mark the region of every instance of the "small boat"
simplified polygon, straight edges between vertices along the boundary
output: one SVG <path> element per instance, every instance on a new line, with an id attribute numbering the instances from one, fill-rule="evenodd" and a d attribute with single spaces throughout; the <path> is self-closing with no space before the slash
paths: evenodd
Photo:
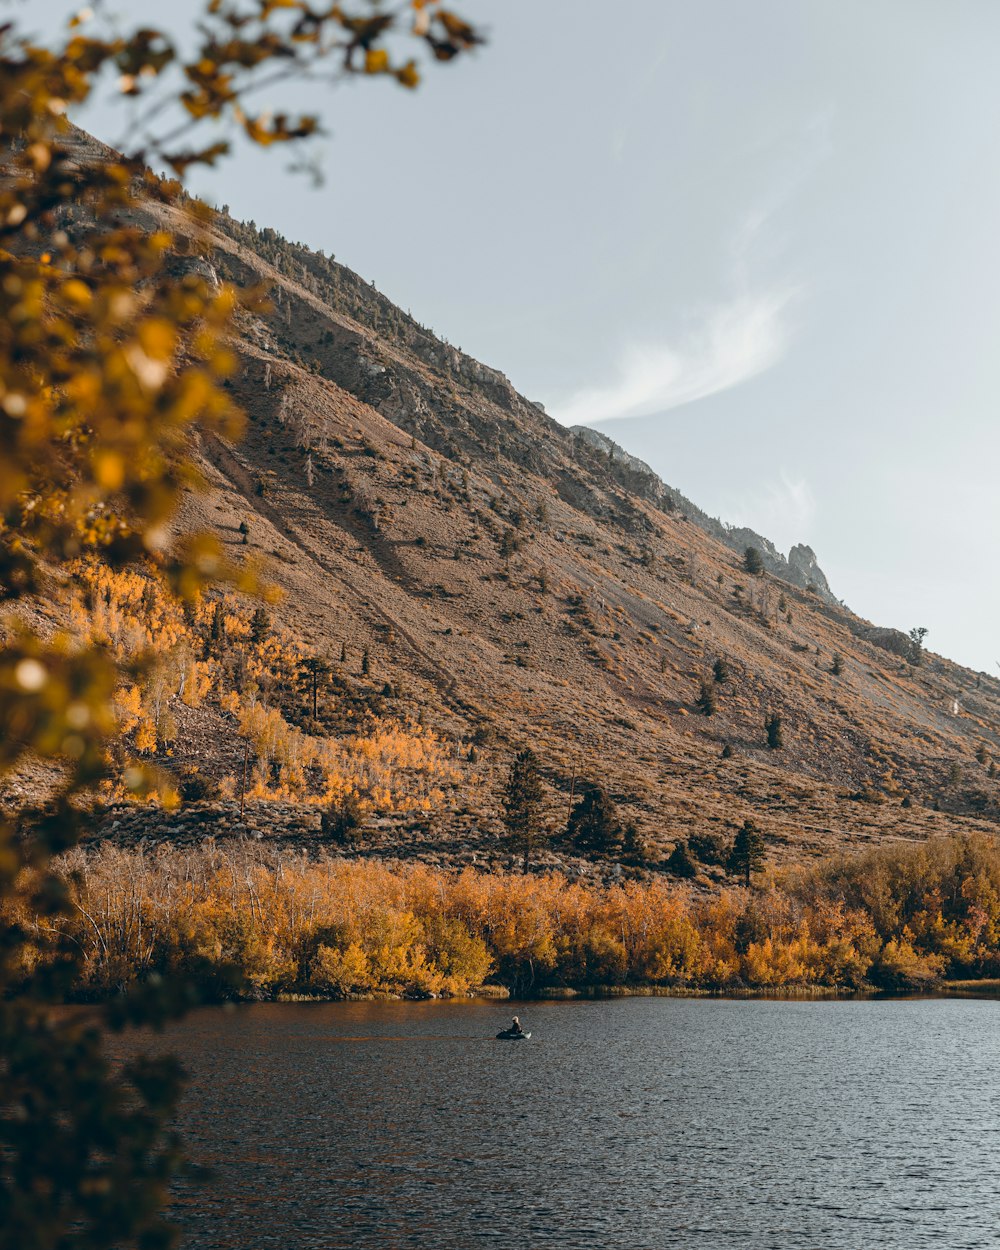
<path id="1" fill-rule="evenodd" d="M 506 1029 L 497 1033 L 496 1038 L 499 1040 L 528 1040 L 531 1036 L 531 1032 L 516 1032 Z"/>

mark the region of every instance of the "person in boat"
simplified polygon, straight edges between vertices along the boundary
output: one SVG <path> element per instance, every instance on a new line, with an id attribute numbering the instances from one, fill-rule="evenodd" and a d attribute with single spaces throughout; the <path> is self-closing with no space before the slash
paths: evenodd
<path id="1" fill-rule="evenodd" d="M 517 1035 L 522 1034 L 523 1030 L 518 1017 L 514 1016 L 511 1025 L 508 1030 L 509 1033 Z"/>

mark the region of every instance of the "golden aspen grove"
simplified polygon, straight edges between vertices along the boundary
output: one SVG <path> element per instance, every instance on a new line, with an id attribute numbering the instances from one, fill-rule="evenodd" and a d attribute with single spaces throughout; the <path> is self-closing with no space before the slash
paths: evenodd
<path id="1" fill-rule="evenodd" d="M 78 998 L 103 998 L 139 984 L 151 975 L 199 983 L 207 995 L 432 996 L 508 988 L 520 993 L 603 990 L 851 992 L 866 988 L 917 991 L 941 981 L 1000 977 L 1000 853 L 992 839 L 967 838 L 870 852 L 779 875 L 752 892 L 734 888 L 710 894 L 672 883 L 634 881 L 602 888 L 568 880 L 561 874 L 446 872 L 367 861 L 272 855 L 252 846 L 142 852 L 107 846 L 67 853 L 57 864 L 72 899 L 72 913 L 57 923 L 82 956 L 72 991 Z M 49 925 L 23 909 L 15 914 L 29 938 L 13 974 L 28 985 L 47 957 Z M 230 978 L 235 968 L 243 978 L 237 989 Z"/>

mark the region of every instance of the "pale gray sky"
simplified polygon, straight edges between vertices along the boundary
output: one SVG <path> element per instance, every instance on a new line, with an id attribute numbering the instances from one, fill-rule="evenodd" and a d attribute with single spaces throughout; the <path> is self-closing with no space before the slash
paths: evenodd
<path id="1" fill-rule="evenodd" d="M 928 646 L 978 668 L 996 671 L 1000 590 L 993 568 L 1000 518 L 993 468 L 1000 446 L 1000 4 L 986 0 L 456 0 L 455 7 L 490 27 L 491 45 L 467 63 L 433 69 L 416 96 L 386 83 L 364 83 L 299 97 L 327 119 L 326 185 L 316 192 L 282 173 L 287 155 L 242 154 L 218 173 L 198 176 L 197 189 L 236 213 L 333 253 L 449 340 L 498 368 L 560 420 L 597 424 L 710 512 L 761 530 L 782 546 L 809 541 L 837 592 L 857 612 L 886 625 L 929 627 Z M 40 25 L 67 8 L 55 0 L 8 6 Z M 110 141 L 116 135 L 99 109 L 81 120 Z M 120 0 L 119 13 L 150 19 L 154 5 Z M 168 13 L 184 14 L 192 0 L 176 0 Z"/>

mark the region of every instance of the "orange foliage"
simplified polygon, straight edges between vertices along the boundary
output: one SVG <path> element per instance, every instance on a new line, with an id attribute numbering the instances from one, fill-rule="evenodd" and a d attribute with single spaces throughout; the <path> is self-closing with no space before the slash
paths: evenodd
<path id="1" fill-rule="evenodd" d="M 70 853 L 63 865 L 76 909 L 70 933 L 85 953 L 85 978 L 90 991 L 107 992 L 151 972 L 179 972 L 222 985 L 224 968 L 236 965 L 253 995 L 292 990 L 334 995 L 380 993 L 421 995 L 467 993 L 491 976 L 520 993 L 551 987 L 646 985 L 695 989 L 863 988 L 873 983 L 890 988 L 921 988 L 945 973 L 994 972 L 1000 960 L 995 931 L 1000 914 L 1000 851 L 988 838 L 882 852 L 858 861 L 839 861 L 756 892 L 734 888 L 711 897 L 661 879 L 596 887 L 555 874 L 519 875 L 453 872 L 359 860 L 274 858 L 260 848 L 127 851 L 108 846 Z M 886 931 L 868 906 L 826 896 L 834 879 L 874 893 L 882 913 L 887 908 L 879 876 L 892 876 L 907 896 L 898 900 L 905 917 Z M 957 891 L 942 888 L 945 877 L 961 883 Z"/>

